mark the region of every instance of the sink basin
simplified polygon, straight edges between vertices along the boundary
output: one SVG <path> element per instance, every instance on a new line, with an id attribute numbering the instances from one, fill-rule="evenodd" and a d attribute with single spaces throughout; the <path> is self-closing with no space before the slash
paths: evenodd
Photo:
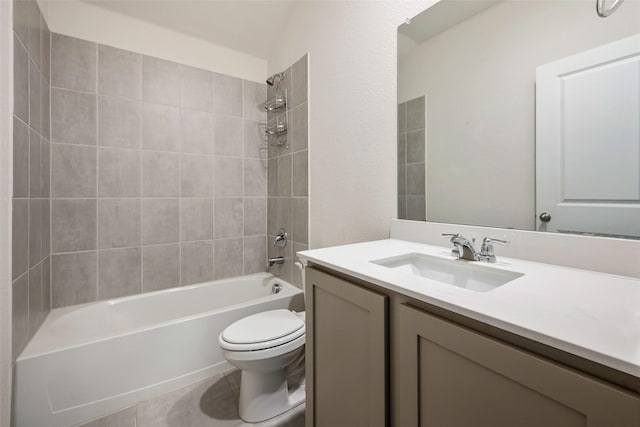
<path id="1" fill-rule="evenodd" d="M 449 260 L 418 253 L 410 253 L 394 257 L 370 261 L 373 263 L 409 274 L 440 282 L 446 284 L 467 289 L 478 292 L 488 292 L 524 275 L 516 272 L 487 267 L 471 263 L 464 260 Z"/>

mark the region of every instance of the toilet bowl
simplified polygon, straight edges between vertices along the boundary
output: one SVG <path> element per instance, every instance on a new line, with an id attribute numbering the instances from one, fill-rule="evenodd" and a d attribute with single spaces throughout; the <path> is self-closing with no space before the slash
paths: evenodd
<path id="1" fill-rule="evenodd" d="M 283 309 L 258 313 L 239 320 L 228 326 L 219 336 L 218 340 L 224 356 L 228 362 L 241 370 L 241 378 L 239 404 L 239 415 L 246 422 L 260 422 L 280 414 L 304 402 L 305 395 L 304 380 L 294 388 L 287 380 L 287 367 L 300 363 L 304 353 L 305 331 L 304 312 L 298 313 Z"/>

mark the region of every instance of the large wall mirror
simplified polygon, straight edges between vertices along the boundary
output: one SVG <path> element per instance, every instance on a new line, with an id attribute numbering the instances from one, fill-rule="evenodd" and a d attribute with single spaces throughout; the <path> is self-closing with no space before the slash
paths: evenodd
<path id="1" fill-rule="evenodd" d="M 596 14 L 596 0 L 442 0 L 398 28 L 398 213 L 400 218 L 507 228 L 640 238 L 640 0 L 626 0 L 606 19 Z"/>

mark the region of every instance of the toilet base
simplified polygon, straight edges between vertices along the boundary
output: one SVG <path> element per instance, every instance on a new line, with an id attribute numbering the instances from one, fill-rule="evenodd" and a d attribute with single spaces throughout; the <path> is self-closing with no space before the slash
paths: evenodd
<path id="1" fill-rule="evenodd" d="M 247 371 L 242 371 L 241 375 L 241 379 L 239 403 L 239 415 L 244 421 L 253 423 L 267 420 L 283 413 L 305 401 L 305 384 L 304 379 L 295 389 L 289 390 L 288 385 L 285 368 L 274 372 L 264 373 L 258 373 Z"/>

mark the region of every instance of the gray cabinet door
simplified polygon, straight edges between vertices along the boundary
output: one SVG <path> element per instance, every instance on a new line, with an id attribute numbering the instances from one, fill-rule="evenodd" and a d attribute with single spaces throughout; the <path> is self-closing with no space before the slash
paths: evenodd
<path id="1" fill-rule="evenodd" d="M 640 427 L 640 399 L 636 396 L 565 367 L 556 364 L 506 344 L 403 304 L 399 310 L 399 339 L 395 342 L 401 347 L 392 352 L 400 359 L 401 372 L 393 373 L 400 376 L 399 396 L 393 409 L 394 425 L 405 427 L 420 426 L 451 427 L 503 427 L 577 426 L 600 427 Z"/>
<path id="2" fill-rule="evenodd" d="M 353 427 L 382 427 L 387 425 L 387 297 L 311 268 L 306 268 L 307 304 L 307 336 L 306 340 L 307 368 L 307 426 L 324 427 L 348 426 Z"/>

